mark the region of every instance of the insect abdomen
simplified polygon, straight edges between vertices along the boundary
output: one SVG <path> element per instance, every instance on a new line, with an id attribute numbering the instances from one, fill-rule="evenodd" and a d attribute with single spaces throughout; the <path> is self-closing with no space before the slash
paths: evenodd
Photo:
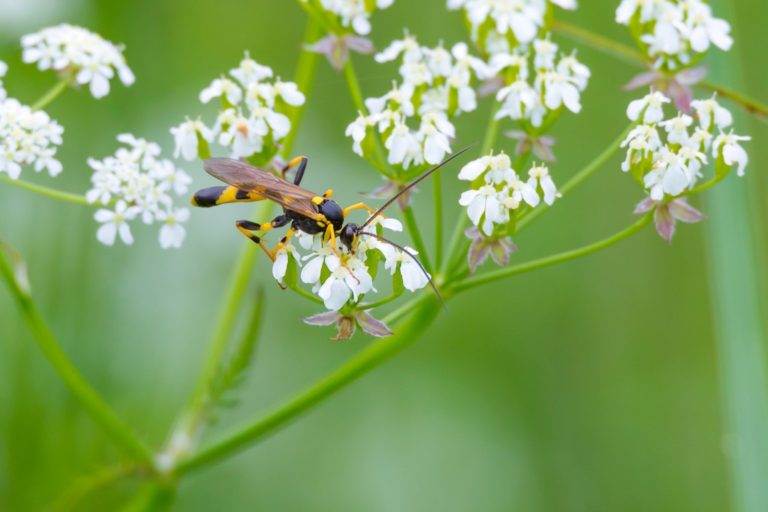
<path id="1" fill-rule="evenodd" d="M 252 192 L 243 190 L 230 186 L 217 186 L 199 190 L 193 197 L 191 202 L 194 206 L 207 208 L 223 204 L 238 202 L 249 202 L 261 200 L 264 197 Z"/>

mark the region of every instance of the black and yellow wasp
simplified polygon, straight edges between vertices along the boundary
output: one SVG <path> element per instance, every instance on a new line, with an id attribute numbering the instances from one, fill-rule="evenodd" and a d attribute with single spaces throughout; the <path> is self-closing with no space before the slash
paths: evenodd
<path id="1" fill-rule="evenodd" d="M 211 207 L 229 203 L 269 200 L 281 205 L 283 212 L 267 223 L 261 224 L 246 220 L 235 221 L 237 229 L 260 246 L 272 261 L 297 230 L 312 235 L 323 233 L 323 241 L 336 250 L 336 240 L 340 239 L 350 252 L 354 252 L 358 238 L 363 235 L 373 236 L 402 250 L 400 246 L 373 233 L 363 231 L 369 224 L 402 195 L 469 148 L 465 148 L 424 173 L 406 186 L 376 211 L 360 202 L 343 209 L 331 197 L 333 192 L 329 189 L 322 196 L 300 187 L 309 160 L 302 156 L 291 160 L 281 172 L 282 177 L 239 160 L 224 158 L 211 158 L 204 161 L 204 168 L 212 176 L 227 184 L 200 190 L 193 196 L 192 205 L 200 207 Z M 261 234 L 290 224 L 289 229 L 274 249 L 270 250 L 256 233 Z M 371 216 L 361 225 L 352 223 L 344 224 L 345 219 L 352 210 L 366 209 Z M 293 183 L 286 180 L 287 173 L 293 168 L 297 169 Z M 404 251 L 412 257 L 410 252 Z"/>

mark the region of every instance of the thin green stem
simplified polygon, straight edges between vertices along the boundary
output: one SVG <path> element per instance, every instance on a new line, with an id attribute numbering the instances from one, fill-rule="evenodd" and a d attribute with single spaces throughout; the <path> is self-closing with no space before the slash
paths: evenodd
<path id="1" fill-rule="evenodd" d="M 619 136 L 596 157 L 568 180 L 560 189 L 560 193 L 564 196 L 572 191 L 587 180 L 600 169 L 619 151 L 621 144 L 636 124 L 630 123 L 622 132 Z M 516 228 L 518 233 L 534 220 L 550 209 L 545 205 L 541 204 L 535 208 L 528 211 L 521 216 Z"/>
<path id="2" fill-rule="evenodd" d="M 364 115 L 368 114 L 363 95 L 351 57 L 347 59 L 344 68 L 344 73 L 352 99 L 356 109 Z M 374 142 L 373 148 L 374 150 L 374 156 L 376 160 L 376 168 L 390 178 L 396 178 L 395 172 L 390 168 L 384 151 L 384 147 L 377 131 L 373 136 Z"/>
<path id="3" fill-rule="evenodd" d="M 357 309 L 364 310 L 369 310 L 377 308 L 385 305 L 390 303 L 399 298 L 403 294 L 393 294 L 389 296 L 379 300 L 373 302 L 360 304 Z"/>
<path id="4" fill-rule="evenodd" d="M 0 249 L 0 271 L 20 309 L 25 320 L 28 325 L 39 348 L 67 387 L 91 416 L 110 436 L 118 444 L 126 451 L 148 466 L 152 465 L 153 460 L 151 451 L 117 415 L 103 398 L 88 383 L 68 357 L 37 309 L 28 290 L 21 284 L 5 251 Z"/>
<path id="5" fill-rule="evenodd" d="M 39 110 L 45 108 L 66 90 L 70 82 L 70 77 L 63 78 L 52 87 L 31 106 L 32 110 Z"/>
<path id="6" fill-rule="evenodd" d="M 317 70 L 319 60 L 317 54 L 309 51 L 302 51 L 298 61 L 295 79 L 295 83 L 299 84 L 299 89 L 305 96 L 305 105 L 309 102 L 312 91 L 310 85 L 314 80 Z M 293 147 L 299 131 L 295 128 L 301 123 L 305 109 L 302 106 L 292 108 L 290 115 L 292 129 L 288 133 L 283 142 L 283 156 L 288 160 L 291 156 L 289 153 Z M 313 22 L 311 18 L 306 27 L 304 38 L 304 45 L 306 46 L 320 38 L 323 32 L 321 25 L 317 22 Z"/>
<path id="7" fill-rule="evenodd" d="M 419 258 L 426 269 L 429 271 L 432 267 L 427 249 L 422 235 L 418 226 L 417 220 L 411 206 L 408 206 L 402 209 L 404 221 L 416 250 L 419 254 Z"/>
<path id="8" fill-rule="evenodd" d="M 247 291 L 250 278 L 257 254 L 257 246 L 249 241 L 244 244 L 229 280 L 228 291 L 220 311 L 205 361 L 183 420 L 183 428 L 190 434 L 195 434 L 201 420 L 207 401 L 207 395 L 217 375 L 235 324 L 242 301 Z M 296 74 L 296 82 L 299 90 L 309 92 L 316 74 L 318 54 L 303 50 Z M 305 34 L 305 44 L 309 44 L 318 32 L 317 21 L 310 17 Z M 273 205 L 265 200 L 256 209 L 256 219 L 268 218 Z M 293 110 L 291 118 L 292 131 L 297 131 L 304 107 Z M 295 137 L 290 137 L 283 146 L 284 156 L 290 153 Z"/>
<path id="9" fill-rule="evenodd" d="M 295 286 L 289 286 L 289 290 L 290 289 L 302 297 L 316 304 L 324 305 L 324 301 L 317 296 L 309 292 L 297 285 Z"/>
<path id="10" fill-rule="evenodd" d="M 41 195 L 58 200 L 82 205 L 93 206 L 92 204 L 87 201 L 85 197 L 78 195 L 60 191 L 50 188 L 16 179 L 12 179 L 6 175 L 0 174 L 0 181 L 1 181 Z"/>
<path id="11" fill-rule="evenodd" d="M 652 217 L 651 213 L 645 215 L 627 228 L 607 238 L 592 244 L 579 248 L 510 267 L 503 268 L 464 279 L 451 287 L 451 293 L 457 293 L 500 280 L 508 277 L 564 262 L 588 255 L 615 244 L 625 239 L 639 231 L 649 223 Z"/>
<path id="12" fill-rule="evenodd" d="M 85 477 L 78 479 L 73 486 L 57 499 L 49 509 L 60 512 L 66 512 L 78 509 L 78 505 L 82 503 L 84 499 L 96 492 L 117 481 L 135 476 L 141 473 L 142 468 L 133 464 L 123 465 L 105 468 Z"/>
<path id="13" fill-rule="evenodd" d="M 432 297 L 424 295 L 412 309 L 408 318 L 393 335 L 373 343 L 352 358 L 335 371 L 271 412 L 261 419 L 253 422 L 226 436 L 220 441 L 202 450 L 192 457 L 181 463 L 177 469 L 177 475 L 181 475 L 223 459 L 235 453 L 283 427 L 291 421 L 376 367 L 415 341 L 430 326 L 440 309 L 439 303 Z"/>
<path id="14" fill-rule="evenodd" d="M 443 253 L 443 232 L 444 228 L 443 211 L 442 184 L 441 174 L 439 172 L 432 176 L 434 217 L 435 255 L 435 268 L 439 269 L 442 267 Z"/>
<path id="15" fill-rule="evenodd" d="M 446 258 L 445 258 L 442 273 L 447 274 L 450 270 L 457 259 L 462 257 L 462 245 L 464 237 L 464 232 L 468 224 L 468 220 L 464 212 L 460 212 L 460 216 L 452 233 L 449 244 Z M 497 139 L 500 128 L 500 122 L 496 118 L 496 114 L 500 105 L 495 103 L 491 110 L 491 114 L 481 148 L 480 152 L 480 156 L 486 156 L 492 149 Z"/>
<path id="16" fill-rule="evenodd" d="M 617 58 L 625 62 L 638 66 L 646 67 L 645 59 L 641 53 L 632 47 L 572 24 L 557 20 L 554 24 L 553 29 L 570 38 L 587 45 L 597 50 Z M 704 88 L 717 93 L 737 103 L 750 113 L 765 121 L 768 116 L 768 105 L 758 101 L 730 88 L 704 80 L 697 85 Z"/>

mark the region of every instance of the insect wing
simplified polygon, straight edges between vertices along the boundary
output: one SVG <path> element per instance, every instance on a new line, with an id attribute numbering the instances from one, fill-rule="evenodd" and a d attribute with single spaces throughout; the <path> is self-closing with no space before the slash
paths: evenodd
<path id="1" fill-rule="evenodd" d="M 236 188 L 255 193 L 275 202 L 287 209 L 311 218 L 317 218 L 318 214 L 313 199 L 318 195 L 291 183 L 269 172 L 238 160 L 226 158 L 211 158 L 204 161 L 204 168 L 210 175 Z"/>

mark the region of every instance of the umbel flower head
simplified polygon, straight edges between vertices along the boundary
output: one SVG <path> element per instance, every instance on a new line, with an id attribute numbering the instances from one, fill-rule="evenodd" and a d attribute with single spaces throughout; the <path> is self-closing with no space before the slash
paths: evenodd
<path id="1" fill-rule="evenodd" d="M 434 48 L 421 46 L 413 36 L 406 35 L 404 39 L 395 41 L 375 57 L 377 62 L 383 63 L 395 60 L 402 56 L 402 64 L 399 69 L 402 82 L 394 83 L 390 92 L 379 98 L 370 98 L 365 101 L 369 114 L 361 113 L 355 121 L 348 126 L 345 134 L 353 139 L 353 151 L 374 163 L 374 142 L 377 132 L 382 136 L 387 153 L 387 163 L 400 171 L 437 164 L 451 152 L 451 140 L 455 135 L 455 129 L 450 119 L 459 113 L 473 111 L 477 108 L 476 93 L 472 85 L 475 78 L 485 79 L 492 75 L 490 68 L 481 60 L 470 55 L 466 44 L 458 43 L 449 50 L 440 45 Z"/>
<path id="2" fill-rule="evenodd" d="M 21 42 L 23 49 L 23 61 L 27 63 L 36 63 L 39 70 L 51 69 L 64 76 L 73 76 L 77 84 L 88 85 L 91 93 L 96 99 L 106 96 L 110 90 L 110 81 L 116 74 L 124 85 L 129 86 L 136 80 L 122 53 L 123 48 L 104 39 L 100 36 L 83 28 L 67 24 L 59 24 L 22 37 Z"/>
<path id="3" fill-rule="evenodd" d="M 39 110 L 34 110 L 15 99 L 7 97 L 0 80 L 0 173 L 5 173 L 12 179 L 18 179 L 24 165 L 33 166 L 35 170 L 39 172 L 45 169 L 52 176 L 58 175 L 62 170 L 62 165 L 55 157 L 58 146 L 62 144 L 63 128 L 43 111 Z M 0 79 L 4 76 L 7 69 L 6 64 L 0 60 Z"/>
<path id="4" fill-rule="evenodd" d="M 577 0 L 447 0 L 448 9 L 463 10 L 466 19 L 471 28 L 471 37 L 486 54 L 508 53 L 519 45 L 530 43 L 539 36 L 542 31 L 546 31 L 547 19 L 555 5 L 570 10 L 577 9 Z"/>
<path id="5" fill-rule="evenodd" d="M 462 193 L 458 203 L 466 209 L 469 219 L 476 228 L 467 231 L 466 235 L 472 240 L 469 256 L 470 271 L 473 271 L 491 255 L 496 263 L 506 265 L 509 260 L 509 255 L 517 249 L 508 237 L 513 234 L 518 214 L 525 208 L 533 208 L 539 205 L 542 199 L 548 205 L 552 205 L 559 194 L 546 166 L 533 166 L 528 172 L 527 178 L 521 176 L 513 169 L 510 158 L 503 153 L 482 157 L 466 164 L 459 173 L 459 179 L 471 182 L 471 188 Z"/>
<path id="6" fill-rule="evenodd" d="M 710 156 L 714 162 L 714 174 L 710 180 L 710 185 L 724 179 L 733 167 L 737 167 L 737 175 L 742 176 L 749 157 L 740 144 L 751 137 L 735 135 L 730 128 L 733 118 L 730 112 L 718 103 L 715 95 L 708 99 L 691 101 L 694 117 L 678 111 L 674 117 L 668 118 L 663 107 L 672 101 L 659 91 L 651 91 L 648 95 L 629 104 L 627 114 L 630 120 L 637 123 L 620 146 L 628 150 L 621 169 L 631 174 L 647 191 L 650 199 L 640 204 L 636 210 L 640 214 L 656 208 L 657 226 L 662 237 L 669 241 L 674 233 L 674 219 L 692 223 L 704 218 L 685 202 L 680 201 L 683 197 L 697 192 L 697 186 L 702 178 Z M 661 206 L 665 211 L 659 213 Z"/>
<path id="7" fill-rule="evenodd" d="M 695 65 L 701 57 L 712 45 L 726 51 L 731 48 L 733 41 L 730 35 L 730 25 L 724 20 L 715 17 L 710 6 L 703 0 L 622 0 L 616 11 L 616 22 L 629 26 L 637 43 L 652 64 L 653 68 L 668 71 L 675 71 Z"/>
<path id="8" fill-rule="evenodd" d="M 174 203 L 174 199 L 185 195 L 192 180 L 183 170 L 176 168 L 170 160 L 160 158 L 161 148 L 155 143 L 138 138 L 130 134 L 120 134 L 117 140 L 126 146 L 118 148 L 115 154 L 100 160 L 90 158 L 87 163 L 94 171 L 91 177 L 92 187 L 85 195 L 89 202 L 109 206 L 114 205 L 114 209 L 101 208 L 95 213 L 95 220 L 101 224 L 97 232 L 97 239 L 105 245 L 112 246 L 118 236 L 127 246 L 133 243 L 129 222 L 139 218 L 146 224 L 161 223 L 159 242 L 163 249 L 181 247 L 186 234 L 182 224 L 189 219 L 189 211 L 185 208 L 178 208 Z"/>
<path id="9" fill-rule="evenodd" d="M 427 286 L 429 278 L 416 259 L 418 253 L 412 248 L 395 246 L 381 239 L 385 230 L 402 231 L 402 224 L 394 219 L 379 216 L 366 227 L 351 249 L 342 244 L 333 245 L 329 242 L 324 242 L 322 234 L 312 236 L 302 232 L 293 233 L 275 256 L 272 272 L 279 284 L 293 288 L 307 285 L 332 315 L 324 314 L 307 319 L 308 323 L 315 325 L 329 325 L 336 323 L 340 330 L 339 339 L 347 339 L 354 331 L 354 323 L 360 325 L 365 331 L 377 336 L 392 334 L 386 326 L 363 312 L 368 309 L 363 302 L 365 297 L 378 291 L 374 283 L 382 268 L 390 277 L 393 296 L 398 296 L 406 290 L 414 292 Z"/>
<path id="10" fill-rule="evenodd" d="M 498 91 L 497 100 L 502 103 L 496 115 L 497 120 L 507 118 L 517 122 L 530 139 L 525 143 L 535 148 L 543 145 L 539 140 L 542 127 L 551 125 L 564 109 L 578 114 L 581 110 L 581 94 L 587 87 L 591 74 L 589 68 L 577 60 L 575 53 L 568 55 L 558 54 L 559 46 L 547 37 L 535 40 L 532 45 L 517 48 L 512 53 L 494 55 L 490 63 L 494 72 L 504 80 L 505 86 Z M 547 152 L 543 151 L 541 156 L 545 156 Z"/>
<path id="11" fill-rule="evenodd" d="M 282 81 L 279 77 L 275 78 L 271 68 L 259 64 L 246 54 L 239 66 L 230 70 L 229 77 L 223 76 L 214 80 L 200 94 L 200 101 L 205 104 L 217 99 L 219 103 L 219 110 L 214 124 L 210 127 L 200 120 L 188 120 L 171 129 L 176 145 L 175 156 L 190 160 L 199 157 L 204 159 L 210 156 L 209 143 L 216 142 L 227 149 L 232 158 L 242 158 L 255 165 L 267 165 L 278 152 L 280 141 L 290 132 L 291 124 L 286 113 L 290 107 L 303 105 L 305 98 L 295 83 Z"/>

